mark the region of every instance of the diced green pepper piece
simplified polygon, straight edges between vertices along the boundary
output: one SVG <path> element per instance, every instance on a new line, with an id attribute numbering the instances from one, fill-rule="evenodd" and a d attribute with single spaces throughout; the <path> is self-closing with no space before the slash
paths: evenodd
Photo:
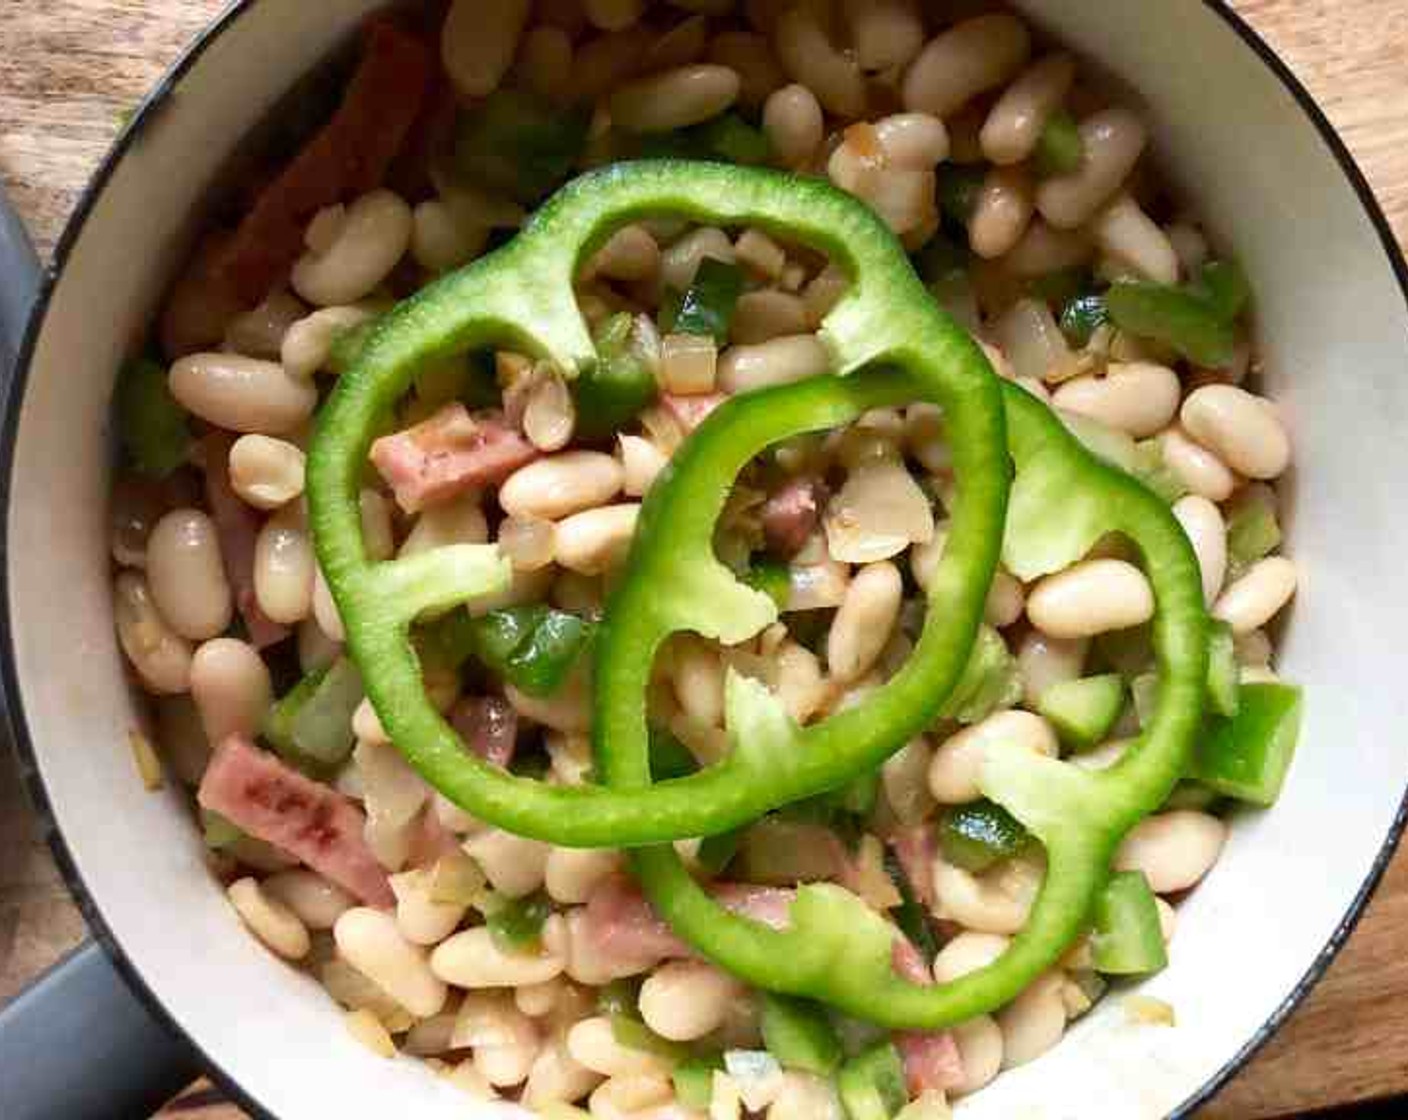
<path id="1" fill-rule="evenodd" d="M 705 256 L 699 263 L 694 279 L 683 295 L 678 311 L 664 328 L 671 333 L 711 336 L 720 344 L 726 343 L 735 307 L 744 287 L 744 276 L 740 266 Z"/>
<path id="2" fill-rule="evenodd" d="M 733 830 L 704 838 L 696 851 L 695 862 L 707 875 L 717 875 L 723 872 L 737 853 L 740 844 L 741 830 Z"/>
<path id="3" fill-rule="evenodd" d="M 658 353 L 652 353 L 636 317 L 626 311 L 609 316 L 596 330 L 594 336 L 598 359 L 596 363 L 587 367 L 573 383 L 578 429 L 583 437 L 593 440 L 609 436 L 625 425 L 656 398 L 658 391 L 655 369 L 659 359 Z"/>
<path id="4" fill-rule="evenodd" d="M 474 654 L 495 672 L 504 673 L 513 654 L 547 615 L 549 608 L 540 603 L 493 610 L 470 620 L 469 630 L 472 635 Z"/>
<path id="5" fill-rule="evenodd" d="M 1051 114 L 1041 132 L 1033 158 L 1036 173 L 1040 178 L 1069 174 L 1079 169 L 1084 153 L 1083 142 L 1076 122 L 1070 113 L 1064 110 L 1058 110 Z"/>
<path id="6" fill-rule="evenodd" d="M 927 963 L 931 964 L 938 951 L 938 944 L 925 909 L 919 902 L 909 878 L 893 849 L 886 847 L 884 863 L 886 870 L 901 899 L 900 905 L 890 908 L 889 914 L 896 926 L 921 953 Z"/>
<path id="7" fill-rule="evenodd" d="M 170 390 L 167 371 L 157 362 L 146 357 L 127 362 L 121 369 L 116 388 L 117 419 L 122 446 L 136 469 L 144 474 L 159 478 L 167 476 L 186 461 L 191 439 L 187 413 L 176 401 Z"/>
<path id="8" fill-rule="evenodd" d="M 1124 703 L 1124 682 L 1116 672 L 1055 683 L 1044 689 L 1039 699 L 1038 710 L 1054 727 L 1062 741 L 1074 750 L 1085 749 L 1103 740 L 1117 720 Z"/>
<path id="9" fill-rule="evenodd" d="M 1135 444 L 1135 458 L 1132 473 L 1147 487 L 1170 504 L 1187 494 L 1188 489 L 1180 477 L 1165 462 L 1161 442 L 1156 439 L 1146 439 Z"/>
<path id="10" fill-rule="evenodd" d="M 569 177 L 586 142 L 591 116 L 589 107 L 566 109 L 521 90 L 501 88 L 457 119 L 454 153 L 458 171 L 468 180 L 527 205 L 535 203 Z"/>
<path id="11" fill-rule="evenodd" d="M 1234 639 L 1231 629 L 1226 623 L 1214 621 L 1210 627 L 1209 642 L 1208 698 L 1213 712 L 1226 717 L 1235 717 L 1239 709 L 1239 668 L 1236 660 Z"/>
<path id="12" fill-rule="evenodd" d="M 1240 685 L 1240 708 L 1235 718 L 1215 720 L 1199 742 L 1192 776 L 1218 793 L 1267 807 L 1277 799 L 1297 744 L 1301 721 L 1302 693 L 1298 686 L 1266 682 Z"/>
<path id="13" fill-rule="evenodd" d="M 339 657 L 320 678 L 311 692 L 293 714 L 290 729 L 292 747 L 297 756 L 323 767 L 333 768 L 346 760 L 354 744 L 352 717 L 364 694 L 361 676 L 355 664 L 348 657 Z"/>
<path id="14" fill-rule="evenodd" d="M 1181 288 L 1141 280 L 1119 280 L 1105 294 L 1111 320 L 1122 330 L 1138 337 L 1152 340 L 1170 347 L 1200 366 L 1215 368 L 1224 366 L 1232 359 L 1236 339 L 1232 327 L 1221 319 L 1209 303 L 1198 295 Z"/>
<path id="15" fill-rule="evenodd" d="M 784 563 L 770 560 L 761 560 L 753 563 L 743 577 L 743 581 L 748 585 L 769 595 L 781 610 L 785 607 L 790 591 L 790 574 L 788 566 Z"/>
<path id="16" fill-rule="evenodd" d="M 1070 344 L 1076 347 L 1087 346 L 1096 329 L 1109 321 L 1109 311 L 1104 295 L 1091 293 L 1076 296 L 1068 301 L 1062 309 L 1059 321 L 1060 328 Z"/>
<path id="17" fill-rule="evenodd" d="M 597 1008 L 600 1013 L 609 1017 L 637 1015 L 639 986 L 637 982 L 624 978 L 611 981 L 599 990 L 597 998 Z"/>
<path id="18" fill-rule="evenodd" d="M 838 874 L 839 839 L 824 825 L 772 816 L 763 819 L 742 831 L 738 857 L 740 878 L 749 882 L 781 886 L 793 886 L 799 883 L 825 881 Z"/>
<path id="19" fill-rule="evenodd" d="M 505 952 L 523 952 L 535 950 L 540 944 L 544 924 L 552 912 L 551 901 L 544 895 L 539 893 L 516 899 L 507 900 L 487 915 L 485 923 L 495 944 Z"/>
<path id="20" fill-rule="evenodd" d="M 699 766 L 694 756 L 680 740 L 668 731 L 658 727 L 651 727 L 649 735 L 650 768 L 653 781 L 662 781 L 683 777 L 698 770 Z"/>
<path id="21" fill-rule="evenodd" d="M 905 1105 L 908 1098 L 902 1061 L 893 1043 L 883 1041 L 846 1062 L 838 1076 L 838 1089 L 848 1120 L 890 1120 Z"/>
<path id="22" fill-rule="evenodd" d="M 1091 938 L 1092 957 L 1096 972 L 1117 975 L 1145 975 L 1159 971 L 1167 965 L 1167 955 L 1155 898 L 1141 871 L 1114 872 L 1103 892 L 1098 893 L 1093 911 L 1094 927 Z"/>
<path id="23" fill-rule="evenodd" d="M 673 1064 L 678 1064 L 688 1057 L 688 1050 L 680 1044 L 663 1038 L 652 1031 L 640 1020 L 631 1015 L 617 1015 L 610 1018 L 614 1040 L 620 1045 L 658 1056 Z"/>
<path id="24" fill-rule="evenodd" d="M 970 166 L 943 163 L 937 170 L 938 179 L 937 188 L 941 210 L 950 220 L 965 228 L 972 217 L 985 176 L 981 169 Z"/>
<path id="25" fill-rule="evenodd" d="M 575 615 L 536 604 L 489 611 L 469 623 L 473 652 L 485 666 L 521 690 L 535 696 L 550 695 L 559 688 L 590 642 L 593 630 L 591 623 Z"/>
<path id="26" fill-rule="evenodd" d="M 1227 547 L 1229 567 L 1234 576 L 1270 553 L 1281 543 L 1282 535 L 1274 506 L 1260 491 L 1254 490 L 1234 504 L 1227 523 Z"/>
<path id="27" fill-rule="evenodd" d="M 942 818 L 938 831 L 939 844 L 944 857 L 949 863 L 974 873 L 981 873 L 1000 861 L 1020 854 L 1029 845 L 1030 837 L 1024 826 L 1003 807 L 987 799 L 949 809 Z"/>
<path id="28" fill-rule="evenodd" d="M 309 672 L 282 697 L 272 705 L 265 717 L 261 731 L 263 738 L 281 755 L 288 759 L 297 761 L 297 753 L 293 738 L 294 717 L 308 701 L 332 667 L 330 665 Z"/>
<path id="29" fill-rule="evenodd" d="M 219 850 L 234 844 L 246 834 L 238 826 L 217 812 L 201 807 L 199 814 L 205 845 L 212 850 Z"/>
<path id="30" fill-rule="evenodd" d="M 1201 266 L 1194 289 L 1202 295 L 1222 322 L 1231 323 L 1238 318 L 1249 302 L 1252 294 L 1249 281 L 1244 271 L 1236 261 L 1229 259 L 1209 260 Z"/>
<path id="31" fill-rule="evenodd" d="M 763 131 L 747 122 L 736 113 L 728 112 L 700 126 L 703 141 L 709 153 L 730 163 L 745 165 L 766 164 L 772 157 L 771 144 Z"/>
<path id="32" fill-rule="evenodd" d="M 840 1066 L 842 1059 L 841 1043 L 827 1016 L 820 1006 L 805 1000 L 763 993 L 760 1023 L 764 1046 L 784 1068 L 800 1070 L 828 1077 Z"/>
<path id="33" fill-rule="evenodd" d="M 679 1063 L 672 1071 L 672 1076 L 677 1102 L 685 1108 L 699 1112 L 707 1112 L 712 1099 L 712 1084 L 714 1072 L 723 1068 L 722 1056 L 717 1055 L 691 1057 Z"/>
<path id="34" fill-rule="evenodd" d="M 1011 654 L 1001 636 L 992 627 L 982 626 L 979 632 L 965 669 L 945 708 L 945 716 L 966 724 L 978 722 L 994 711 L 1011 706 L 1020 699 L 1022 688 L 1016 660 Z"/>
<path id="35" fill-rule="evenodd" d="M 1141 729 L 1147 726 L 1153 717 L 1156 704 L 1159 681 L 1157 672 L 1149 671 L 1138 675 L 1129 681 L 1131 701 L 1134 707 L 1138 723 Z"/>

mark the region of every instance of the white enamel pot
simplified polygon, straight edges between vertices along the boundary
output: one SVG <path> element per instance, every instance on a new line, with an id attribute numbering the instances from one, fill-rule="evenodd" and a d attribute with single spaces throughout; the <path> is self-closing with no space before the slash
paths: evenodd
<path id="1" fill-rule="evenodd" d="M 1256 293 L 1267 390 L 1284 406 L 1296 445 L 1289 538 L 1305 579 L 1285 633 L 1281 672 L 1308 688 L 1303 744 L 1275 810 L 1236 817 L 1226 855 L 1182 909 L 1170 967 L 1145 986 L 1176 1009 L 1176 1027 L 1131 1027 L 1114 999 L 1080 1022 L 1061 1045 L 961 1105 L 963 1120 L 1126 1120 L 1190 1114 L 1265 1040 L 1322 972 L 1355 923 L 1399 836 L 1408 760 L 1402 746 L 1402 636 L 1408 632 L 1407 531 L 1398 487 L 1408 474 L 1408 273 L 1362 177 L 1310 98 L 1264 44 L 1225 5 L 1188 0 L 1119 4 L 1095 0 L 1026 0 L 1032 19 L 1140 91 L 1166 171 L 1250 271 Z M 171 70 L 120 138 L 77 207 L 44 282 L 5 408 L 0 473 L 4 496 L 0 656 L 18 750 L 64 869 L 98 936 L 149 1012 L 186 1040 L 204 1064 L 252 1113 L 294 1120 L 381 1120 L 390 1113 L 425 1120 L 491 1115 L 408 1060 L 376 1060 L 350 1038 L 334 1005 L 312 981 L 281 964 L 248 937 L 208 873 L 183 791 L 144 792 L 124 740 L 135 710 L 114 638 L 104 518 L 110 456 L 108 409 L 115 369 L 143 335 L 235 148 L 294 84 L 351 37 L 370 0 L 251 0 L 233 5 Z M 130 1020 L 81 1002 L 97 989 L 64 982 L 60 973 L 0 1020 L 0 1115 L 16 1117 L 135 1115 L 66 1101 L 84 1077 L 116 1092 L 146 1078 L 183 1072 L 173 1060 L 137 1070 L 117 1047 L 140 1036 Z M 35 1042 L 34 1032 L 59 1021 L 83 1033 L 80 1046 Z"/>

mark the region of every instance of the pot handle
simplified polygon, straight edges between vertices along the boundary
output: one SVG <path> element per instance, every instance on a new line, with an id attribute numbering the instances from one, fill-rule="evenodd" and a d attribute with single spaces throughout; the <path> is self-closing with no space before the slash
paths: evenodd
<path id="1" fill-rule="evenodd" d="M 149 1117 L 200 1073 L 194 1053 L 147 1012 L 122 979 L 103 949 L 90 941 L 51 968 L 0 1010 L 0 1116 L 8 1120 L 111 1120 L 115 1117 Z"/>

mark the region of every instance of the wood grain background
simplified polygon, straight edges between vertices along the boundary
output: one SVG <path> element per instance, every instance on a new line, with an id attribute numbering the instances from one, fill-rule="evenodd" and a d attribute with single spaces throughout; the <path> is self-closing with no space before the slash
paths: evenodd
<path id="1" fill-rule="evenodd" d="M 0 0 L 0 178 L 46 258 L 75 199 L 127 112 L 220 5 L 216 0 L 71 0 L 35 4 L 21 0 Z M 1324 981 L 1283 1030 L 1202 1115 L 1213 1120 L 1243 1120 L 1294 1115 L 1336 1103 L 1365 1100 L 1408 1091 L 1408 954 L 1402 949 L 1408 930 L 1408 853 L 1407 849 L 1394 863 L 1360 927 Z M 1402 242 L 1408 241 L 1408 0 L 1235 0 L 1234 6 L 1275 48 L 1311 90 L 1360 161 Z M 0 749 L 0 1003 L 80 939 L 84 930 L 18 792 L 7 753 Z"/>

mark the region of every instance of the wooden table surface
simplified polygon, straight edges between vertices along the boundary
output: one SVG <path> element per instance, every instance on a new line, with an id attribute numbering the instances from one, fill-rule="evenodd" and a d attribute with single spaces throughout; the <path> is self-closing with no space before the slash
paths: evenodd
<path id="1" fill-rule="evenodd" d="M 78 192 L 112 137 L 122 117 L 220 4 L 219 0 L 77 0 L 45 4 L 0 0 L 0 179 L 46 257 Z M 1408 853 L 1406 848 L 1390 869 L 1363 922 L 1325 979 L 1291 1021 L 1202 1115 L 1220 1120 L 1243 1120 L 1300 1114 L 1323 1106 L 1408 1092 L 1408 955 L 1401 946 L 1408 931 Z M 1408 0 L 1238 0 L 1234 5 L 1281 54 L 1319 100 L 1368 175 L 1402 243 L 1408 243 Z M 84 930 L 20 797 L 8 758 L 0 749 L 0 1003 L 82 937 Z"/>

